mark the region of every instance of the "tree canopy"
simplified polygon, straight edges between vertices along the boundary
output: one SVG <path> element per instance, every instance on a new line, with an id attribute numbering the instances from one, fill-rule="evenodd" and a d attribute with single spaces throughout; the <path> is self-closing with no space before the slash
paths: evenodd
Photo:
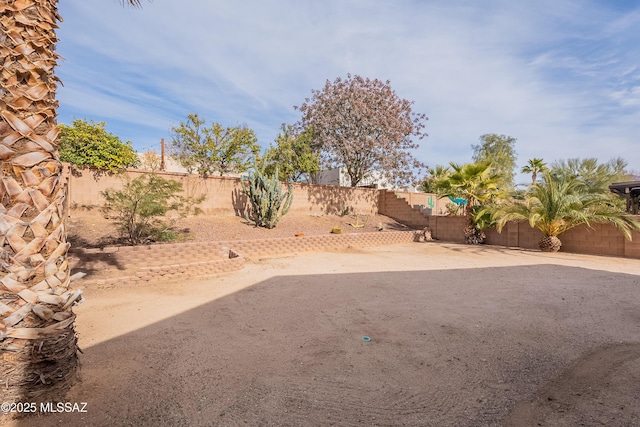
<path id="1" fill-rule="evenodd" d="M 537 177 L 539 173 L 546 171 L 548 169 L 546 164 L 543 159 L 539 158 L 533 158 L 529 159 L 526 165 L 522 167 L 521 172 L 524 173 L 532 173 L 532 185 L 535 185 L 537 181 Z"/>
<path id="2" fill-rule="evenodd" d="M 610 184 L 629 180 L 632 176 L 627 170 L 627 164 L 625 160 L 621 158 L 615 158 L 605 163 L 599 163 L 596 158 L 587 158 L 585 159 L 575 158 L 564 160 L 559 160 L 553 163 L 550 170 L 552 175 L 557 178 L 573 178 L 591 193 L 608 193 Z"/>
<path id="3" fill-rule="evenodd" d="M 516 139 L 506 135 L 486 134 L 479 137 L 481 143 L 477 145 L 472 145 L 474 162 L 486 162 L 490 163 L 496 173 L 500 175 L 499 186 L 505 189 L 510 189 L 514 187 L 514 169 L 516 166 L 516 156 L 515 147 Z"/>
<path id="4" fill-rule="evenodd" d="M 419 146 L 411 138 L 421 139 L 428 135 L 424 131 L 427 118 L 425 114 L 417 114 L 412 111 L 413 102 L 400 98 L 391 87 L 389 82 L 349 75 L 344 79 L 338 78 L 331 83 L 328 79 L 321 90 L 312 90 L 312 97 L 296 108 L 302 113 L 302 117 L 296 127 L 304 130 L 312 128 L 312 147 L 321 153 L 321 165 L 328 169 L 344 166 L 350 178 L 352 186 L 356 186 L 366 178 L 377 172 L 385 176 L 390 183 L 404 185 L 411 183 L 414 179 L 414 171 L 424 166 L 412 156 L 411 152 Z"/>
<path id="5" fill-rule="evenodd" d="M 59 148 L 60 160 L 71 163 L 79 167 L 91 167 L 113 172 L 123 168 L 137 166 L 138 158 L 129 140 L 123 143 L 120 138 L 106 131 L 104 122 L 87 121 L 83 119 L 73 120 L 73 126 L 60 124 Z"/>
<path id="6" fill-rule="evenodd" d="M 305 178 L 308 183 L 312 181 L 311 176 L 316 172 L 320 170 L 319 165 L 319 153 L 313 150 L 312 145 L 312 129 L 310 128 L 302 132 L 298 133 L 292 127 L 283 124 L 280 131 L 275 140 L 275 145 L 270 146 L 265 155 L 266 161 L 265 173 L 272 176 L 278 168 L 280 178 L 287 181 L 299 181 Z"/>
<path id="7" fill-rule="evenodd" d="M 217 173 L 221 176 L 231 172 L 241 172 L 247 170 L 251 165 L 253 160 L 260 150 L 255 132 L 245 126 L 231 127 L 223 127 L 220 123 L 212 122 L 210 127 L 206 127 L 206 121 L 195 114 L 189 114 L 187 120 L 178 126 L 171 128 L 172 138 L 169 147 L 172 156 L 190 173 L 195 172 L 205 176 Z"/>

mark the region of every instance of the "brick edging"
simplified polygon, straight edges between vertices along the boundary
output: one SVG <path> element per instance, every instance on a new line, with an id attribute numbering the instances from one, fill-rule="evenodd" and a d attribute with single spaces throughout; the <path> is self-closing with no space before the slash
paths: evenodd
<path id="1" fill-rule="evenodd" d="M 96 284 L 101 285 L 111 285 L 123 282 L 130 284 L 138 284 L 159 281 L 211 276 L 223 273 L 242 270 L 246 258 L 265 257 L 315 251 L 337 250 L 352 247 L 364 247 L 413 242 L 416 238 L 416 231 L 385 231 L 379 232 L 317 235 L 294 237 L 228 241 L 192 242 L 136 246 L 107 247 L 99 249 L 74 249 L 69 253 L 74 260 L 71 267 L 77 270 L 100 270 L 108 276 L 100 279 L 84 278 L 80 283 L 84 285 Z"/>

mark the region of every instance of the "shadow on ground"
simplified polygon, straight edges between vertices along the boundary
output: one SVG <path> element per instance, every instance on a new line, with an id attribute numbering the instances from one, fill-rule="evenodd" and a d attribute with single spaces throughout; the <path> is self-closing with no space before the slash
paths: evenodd
<path id="1" fill-rule="evenodd" d="M 73 389 L 67 401 L 88 402 L 86 414 L 57 414 L 25 420 L 20 425 L 39 426 L 169 425 L 173 426 L 236 425 L 397 425 L 422 426 L 535 425 L 596 425 L 631 425 L 639 419 L 640 349 L 637 342 L 640 330 L 640 276 L 550 265 L 454 270 L 279 276 L 136 331 L 83 350 L 83 382 Z M 619 364 L 593 364 L 593 356 L 599 351 L 615 353 Z M 591 386 L 591 393 L 580 391 Z"/>

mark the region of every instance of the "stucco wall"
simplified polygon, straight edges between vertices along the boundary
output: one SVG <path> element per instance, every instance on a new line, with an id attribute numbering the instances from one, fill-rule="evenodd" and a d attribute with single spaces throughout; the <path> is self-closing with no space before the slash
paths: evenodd
<path id="1" fill-rule="evenodd" d="M 357 188 L 302 184 L 295 183 L 293 187 L 293 202 L 290 212 L 316 214 L 341 213 L 345 211 L 364 214 L 378 214 L 378 190 L 371 188 Z M 225 177 L 212 177 L 202 178 L 198 176 L 179 173 L 162 172 L 158 175 L 183 183 L 184 195 L 193 196 L 205 195 L 205 199 L 200 206 L 205 214 L 228 215 L 244 215 L 248 202 L 247 198 L 243 195 L 239 178 Z M 102 206 L 105 201 L 101 194 L 105 190 L 122 188 L 127 179 L 134 179 L 144 174 L 143 170 L 130 169 L 120 175 L 104 174 L 96 174 L 90 170 L 75 171 L 68 174 L 68 201 L 70 207 L 95 206 Z"/>

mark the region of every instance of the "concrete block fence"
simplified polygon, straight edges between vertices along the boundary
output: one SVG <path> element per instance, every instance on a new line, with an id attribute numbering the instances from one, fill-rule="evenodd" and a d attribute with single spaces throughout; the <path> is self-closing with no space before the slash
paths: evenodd
<path id="1" fill-rule="evenodd" d="M 362 214 L 381 214 L 392 218 L 412 228 L 419 229 L 429 228 L 434 238 L 442 241 L 463 242 L 465 221 L 462 217 L 434 215 L 415 206 L 433 206 L 430 213 L 437 214 L 445 210 L 449 199 L 437 199 L 434 194 L 401 192 L 368 188 L 355 188 L 326 185 L 294 184 L 294 201 L 290 212 L 300 214 L 334 214 L 349 211 Z M 207 195 L 202 207 L 205 214 L 243 216 L 248 207 L 246 197 L 242 194 L 239 178 L 225 177 L 213 177 L 203 178 L 189 174 L 163 173 L 164 177 L 182 182 L 186 195 Z M 575 228 L 560 236 L 563 243 L 562 251 L 599 255 L 620 256 L 640 259 L 640 233 L 633 232 L 633 241 L 628 241 L 610 224 L 595 224 L 592 229 L 585 226 Z M 123 183 L 123 176 L 113 175 L 96 175 L 87 170 L 73 172 L 67 167 L 68 197 L 69 207 L 88 205 L 95 206 L 104 203 L 100 192 L 110 188 L 120 188 Z M 501 235 L 494 230 L 487 230 L 487 243 L 491 244 L 532 249 L 537 248 L 540 232 L 524 223 L 508 223 Z M 132 179 L 147 172 L 130 168 L 124 174 Z"/>
<path id="2" fill-rule="evenodd" d="M 378 214 L 378 189 L 359 187 L 358 188 L 293 183 L 293 203 L 289 212 L 301 214 L 339 214 L 345 211 L 363 214 Z M 248 199 L 242 192 L 240 178 L 212 176 L 204 178 L 197 175 L 168 172 L 155 172 L 163 178 L 180 182 L 183 187 L 183 195 L 191 197 L 206 196 L 200 207 L 203 212 L 212 215 L 243 216 L 250 207 Z M 128 179 L 134 179 L 150 172 L 136 169 L 127 169 L 121 174 L 103 174 L 97 175 L 91 170 L 76 170 L 67 165 L 65 170 L 68 192 L 67 203 L 70 208 L 103 206 L 105 201 L 101 193 L 108 189 L 121 189 Z"/>
<path id="3" fill-rule="evenodd" d="M 384 190 L 380 190 L 379 210 L 381 214 L 386 215 L 413 228 L 428 228 L 431 232 L 433 238 L 443 241 L 463 243 L 466 218 L 458 216 L 426 215 L 419 209 L 413 207 L 412 202 L 419 200 L 416 196 L 410 197 L 410 193 L 395 192 Z M 614 256 L 640 259 L 640 233 L 632 231 L 632 241 L 628 240 L 610 223 L 599 224 L 583 225 L 570 230 L 559 236 L 562 242 L 561 252 L 576 253 L 595 255 Z M 541 232 L 523 221 L 517 222 L 507 223 L 500 234 L 494 229 L 485 230 L 487 244 L 530 249 L 538 249 L 538 242 L 542 236 Z M 640 221 L 640 215 L 635 217 Z M 423 198 L 429 196 L 425 194 Z"/>
<path id="4" fill-rule="evenodd" d="M 169 280 L 182 280 L 186 278 L 205 277 L 239 270 L 243 268 L 246 257 L 251 259 L 276 255 L 294 254 L 303 252 L 337 250 L 352 247 L 376 246 L 410 242 L 417 240 L 415 231 L 385 231 L 368 233 L 334 234 L 253 240 L 207 242 L 192 242 L 139 246 L 107 247 L 99 249 L 72 249 L 70 253 L 72 273 L 83 272 L 88 274 L 79 284 L 115 285 L 120 283 L 130 285 Z"/>

